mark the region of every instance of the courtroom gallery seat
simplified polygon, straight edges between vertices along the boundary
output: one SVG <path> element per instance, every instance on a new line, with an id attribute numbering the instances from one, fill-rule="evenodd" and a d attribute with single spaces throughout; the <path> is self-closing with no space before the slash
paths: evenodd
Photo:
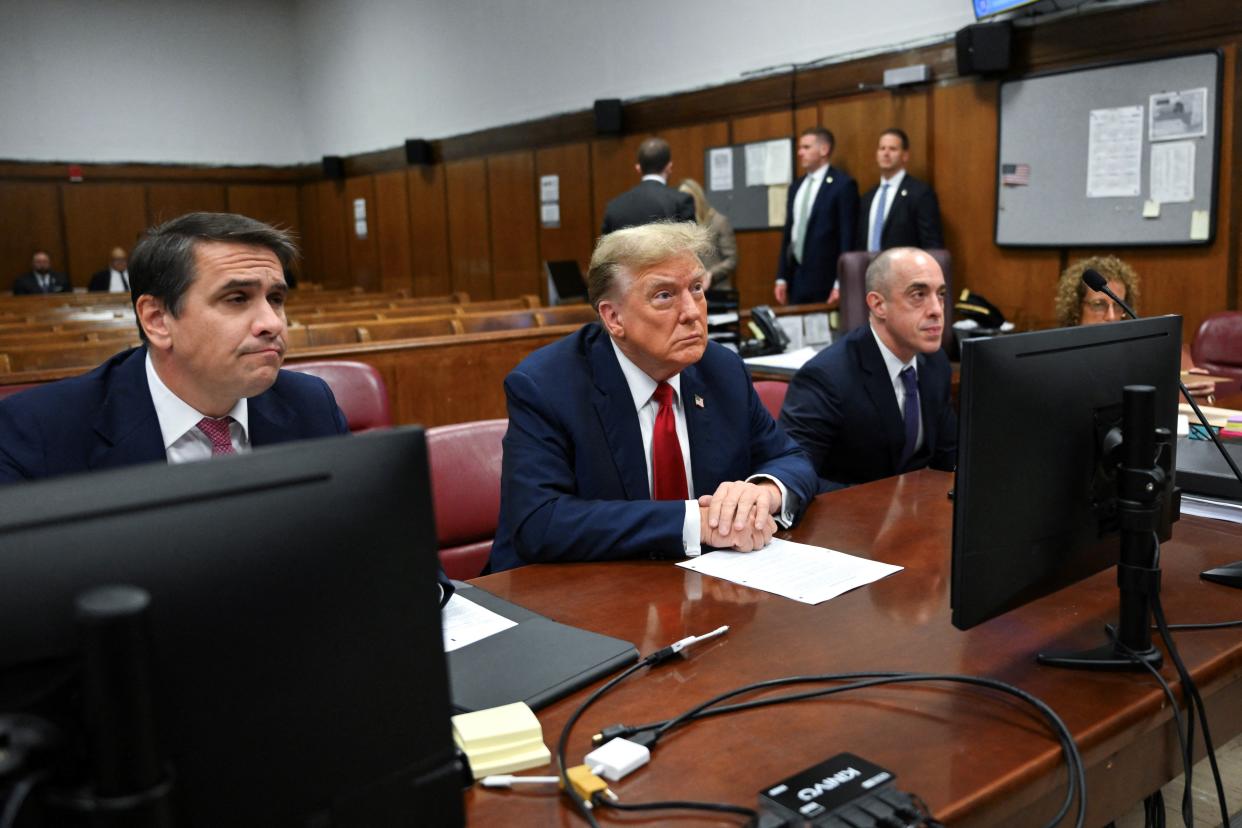
<path id="1" fill-rule="evenodd" d="M 851 251 L 840 255 L 837 266 L 837 284 L 840 290 L 839 308 L 841 332 L 845 333 L 866 323 L 868 318 L 868 309 L 866 304 L 865 271 L 877 254 L 865 251 Z M 947 347 L 953 336 L 952 327 L 953 293 L 951 268 L 952 260 L 948 251 L 941 249 L 926 250 L 940 265 L 944 275 L 946 290 L 945 317 L 941 342 Z"/>
<path id="2" fill-rule="evenodd" d="M 593 307 L 586 304 L 577 304 L 543 308 L 535 311 L 535 317 L 538 324 L 544 326 L 571 324 L 584 324 L 596 321 L 597 315 Z"/>
<path id="3" fill-rule="evenodd" d="M 451 578 L 462 580 L 479 576 L 489 557 L 498 521 L 503 436 L 507 428 L 507 419 L 495 419 L 432 427 L 426 432 L 440 559 L 445 572 Z"/>
<path id="4" fill-rule="evenodd" d="M 1235 393 L 1242 387 L 1242 311 L 1222 311 L 1208 316 L 1200 325 L 1191 346 L 1191 355 L 1195 365 L 1208 371 L 1213 375 L 1235 378 L 1233 383 L 1217 383 L 1215 394 L 1219 396 Z"/>
<path id="5" fill-rule="evenodd" d="M 789 386 L 788 382 L 767 380 L 760 380 L 753 383 L 755 389 L 762 403 L 775 420 L 779 417 L 781 408 Z"/>
<path id="6" fill-rule="evenodd" d="M 386 385 L 377 369 L 365 363 L 342 360 L 319 360 L 285 364 L 285 369 L 316 376 L 327 383 L 346 418 L 351 432 L 359 432 L 379 428 L 389 427 L 393 424 Z"/>

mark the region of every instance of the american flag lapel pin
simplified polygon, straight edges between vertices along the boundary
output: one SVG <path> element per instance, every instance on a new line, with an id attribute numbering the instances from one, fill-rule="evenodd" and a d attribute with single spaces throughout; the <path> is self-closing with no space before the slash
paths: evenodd
<path id="1" fill-rule="evenodd" d="M 705 404 L 703 399 L 700 395 L 696 394 L 694 396 L 694 402 L 697 407 L 701 408 L 705 408 Z"/>

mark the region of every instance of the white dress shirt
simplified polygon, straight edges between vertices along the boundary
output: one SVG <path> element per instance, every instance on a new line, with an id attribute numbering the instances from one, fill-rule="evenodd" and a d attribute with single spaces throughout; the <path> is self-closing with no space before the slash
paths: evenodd
<path id="1" fill-rule="evenodd" d="M 830 164 L 826 164 L 805 176 L 800 184 L 793 203 L 793 215 L 791 227 L 791 241 L 797 238 L 801 228 L 801 217 L 805 209 L 808 224 L 814 208 L 814 202 L 830 168 Z"/>
<path id="2" fill-rule="evenodd" d="M 110 273 L 109 292 L 116 293 L 129 293 L 128 278 L 128 271 L 120 272 L 114 269 L 110 269 Z"/>
<path id="3" fill-rule="evenodd" d="M 883 216 L 877 216 L 879 203 L 879 188 L 870 205 L 869 221 L 866 239 L 869 244 L 873 237 L 877 219 L 880 223 L 881 227 L 889 214 L 899 192 L 906 173 L 904 168 L 888 179 L 881 179 L 880 186 L 886 185 L 884 211 Z"/>
<path id="4" fill-rule="evenodd" d="M 653 490 L 652 445 L 655 422 L 660 407 L 653 397 L 658 383 L 637 366 L 620 350 L 615 341 L 609 339 L 632 396 L 640 426 L 650 496 Z M 689 498 L 685 503 L 686 510 L 683 525 L 682 540 L 685 554 L 692 557 L 701 554 L 701 519 L 697 497 L 711 492 L 695 493 L 687 425 L 680 385 L 680 373 L 666 380 L 674 392 L 672 407 L 686 475 Z M 783 483 L 771 475 L 752 475 L 746 481 L 767 480 L 773 482 L 779 489 L 781 497 L 781 511 L 774 519 L 784 528 L 792 525 L 792 513 L 789 495 Z"/>
<path id="5" fill-rule="evenodd" d="M 171 464 L 207 459 L 212 456 L 212 444 L 207 435 L 197 428 L 198 422 L 205 416 L 183 401 L 172 392 L 159 377 L 148 352 L 145 365 L 148 384 L 162 434 L 167 460 Z M 229 425 L 231 440 L 234 450 L 239 453 L 249 451 L 247 399 L 241 397 L 228 414 L 233 419 Z"/>
<path id="6" fill-rule="evenodd" d="M 905 393 L 904 384 L 900 378 L 901 371 L 908 366 L 914 369 L 916 382 L 918 377 L 917 360 L 917 353 L 908 363 L 902 363 L 898 357 L 891 352 L 876 332 L 875 327 L 871 325 L 871 331 L 879 348 L 896 395 L 899 411 L 904 417 Z M 917 452 L 924 443 L 924 429 L 921 414 L 921 404 L 918 413 L 918 434 L 915 447 L 911 454 Z"/>

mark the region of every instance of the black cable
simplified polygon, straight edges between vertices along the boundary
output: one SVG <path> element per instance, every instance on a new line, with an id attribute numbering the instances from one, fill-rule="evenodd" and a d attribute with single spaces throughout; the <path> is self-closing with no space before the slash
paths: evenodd
<path id="1" fill-rule="evenodd" d="M 17 781 L 10 790 L 9 796 L 0 815 L 0 828 L 13 828 L 16 824 L 17 817 L 27 798 L 34 789 L 50 775 L 45 769 L 28 774 Z"/>
<path id="2" fill-rule="evenodd" d="M 565 755 L 570 731 L 576 722 L 595 701 L 618 684 L 642 668 L 648 666 L 648 659 L 642 659 L 597 689 L 581 703 L 569 717 L 561 732 L 557 746 L 558 773 L 564 791 L 587 822 L 593 828 L 599 828 L 598 822 L 594 817 L 588 804 L 578 793 L 568 779 Z"/>
<path id="3" fill-rule="evenodd" d="M 1190 731 L 1190 739 L 1189 743 L 1179 715 L 1179 705 L 1171 687 L 1156 668 L 1117 638 L 1115 630 L 1111 625 L 1106 625 L 1106 632 L 1117 648 L 1151 673 L 1161 687 L 1170 705 L 1180 748 L 1185 782 L 1181 810 L 1183 820 L 1187 828 L 1192 828 L 1194 823 L 1193 810 L 1193 798 L 1191 794 L 1191 780 L 1193 768 L 1193 732 L 1194 722 L 1191 702 L 1187 699 L 1187 718 Z M 1145 823 L 1153 826 L 1150 801 L 1152 797 L 1143 800 L 1148 807 Z M 1163 814 L 1163 796 L 1159 792 L 1161 814 Z M 1163 816 L 1159 820 L 1160 826 L 1164 823 Z"/>
<path id="4" fill-rule="evenodd" d="M 596 805 L 623 811 L 635 812 L 640 811 L 663 810 L 692 810 L 722 813 L 731 813 L 745 816 L 753 820 L 758 819 L 759 813 L 753 809 L 733 804 L 689 801 L 662 801 L 638 803 L 623 803 L 612 799 L 604 795 L 597 795 L 593 798 Z"/>
<path id="5" fill-rule="evenodd" d="M 1235 620 L 1235 621 L 1200 623 L 1172 624 L 1166 626 L 1171 631 L 1177 630 L 1186 631 L 1233 628 L 1242 627 L 1242 620 Z M 1159 630 L 1159 625 L 1152 625 L 1152 629 Z"/>
<path id="6" fill-rule="evenodd" d="M 1159 594 L 1152 594 L 1152 609 L 1170 657 L 1173 661 L 1183 685 L 1183 692 L 1188 702 L 1192 700 L 1198 716 L 1203 733 L 1205 749 L 1212 772 L 1222 819 L 1222 825 L 1229 826 L 1230 820 L 1225 795 L 1204 705 L 1198 690 L 1183 662 L 1168 627 Z M 1191 784 L 1189 773 L 1186 780 L 1186 787 L 1189 792 Z"/>
<path id="7" fill-rule="evenodd" d="M 1069 729 L 1055 712 L 1038 698 L 1018 688 L 997 680 L 954 674 L 857 673 L 799 676 L 758 682 L 720 694 L 678 716 L 655 725 L 655 741 L 670 731 L 693 719 L 712 714 L 705 712 L 717 703 L 742 694 L 790 684 L 852 680 L 853 684 L 771 699 L 766 699 L 735 705 L 733 709 L 743 709 L 834 694 L 850 690 L 892 684 L 939 681 L 977 685 L 1013 695 L 1035 707 L 1042 713 L 1056 733 L 1064 753 L 1069 777 L 1065 801 L 1049 825 L 1054 827 L 1065 817 L 1074 801 L 1075 791 L 1079 791 L 1076 825 L 1084 825 L 1086 809 L 1086 795 L 1085 772 L 1080 755 Z"/>

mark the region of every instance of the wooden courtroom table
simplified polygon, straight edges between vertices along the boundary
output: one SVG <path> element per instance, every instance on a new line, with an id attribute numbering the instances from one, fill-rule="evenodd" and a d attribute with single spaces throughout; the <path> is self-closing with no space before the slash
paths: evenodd
<path id="1" fill-rule="evenodd" d="M 579 722 L 570 739 L 569 764 L 581 763 L 592 733 L 611 723 L 640 724 L 675 715 L 717 693 L 758 680 L 801 674 L 858 671 L 954 672 L 993 677 L 1033 693 L 1057 711 L 1075 736 L 1088 770 L 1088 825 L 1102 825 L 1182 771 L 1165 696 L 1148 673 L 1095 673 L 1038 666 L 1034 659 L 1040 650 L 1086 648 L 1103 642 L 1103 624 L 1116 620 L 1118 597 L 1115 568 L 963 633 L 950 625 L 951 474 L 926 470 L 820 496 L 797 528 L 781 536 L 905 566 L 904 571 L 814 607 L 687 571 L 666 561 L 529 566 L 476 579 L 475 585 L 563 622 L 633 641 L 643 656 L 680 638 L 730 624 L 731 632 L 672 662 L 639 672 L 598 701 Z M 938 818 L 953 826 L 1040 826 L 1055 812 L 1065 792 L 1066 768 L 1057 739 L 1034 709 L 1009 696 L 961 685 L 933 684 L 872 689 L 701 720 L 660 741 L 649 764 L 611 787 L 623 803 L 676 799 L 729 802 L 754 807 L 759 789 L 843 751 L 854 753 L 895 773 L 898 788 L 921 795 Z M 1242 618 L 1242 592 L 1199 580 L 1200 570 L 1242 558 L 1242 526 L 1184 516 L 1162 551 L 1164 605 L 1170 624 Z M 1242 730 L 1242 633 L 1229 629 L 1175 633 L 1183 657 L 1201 690 L 1218 747 Z M 548 786 L 488 791 L 477 785 L 465 795 L 472 825 L 540 826 L 585 824 Z M 601 821 L 616 824 L 737 825 L 743 818 L 678 811 L 643 815 L 596 809 Z M 564 722 L 586 694 L 584 690 L 539 712 L 546 744 L 554 750 Z M 1167 656 L 1162 673 L 1177 691 L 1177 676 Z M 1197 805 L 1214 817 L 1216 802 Z"/>

